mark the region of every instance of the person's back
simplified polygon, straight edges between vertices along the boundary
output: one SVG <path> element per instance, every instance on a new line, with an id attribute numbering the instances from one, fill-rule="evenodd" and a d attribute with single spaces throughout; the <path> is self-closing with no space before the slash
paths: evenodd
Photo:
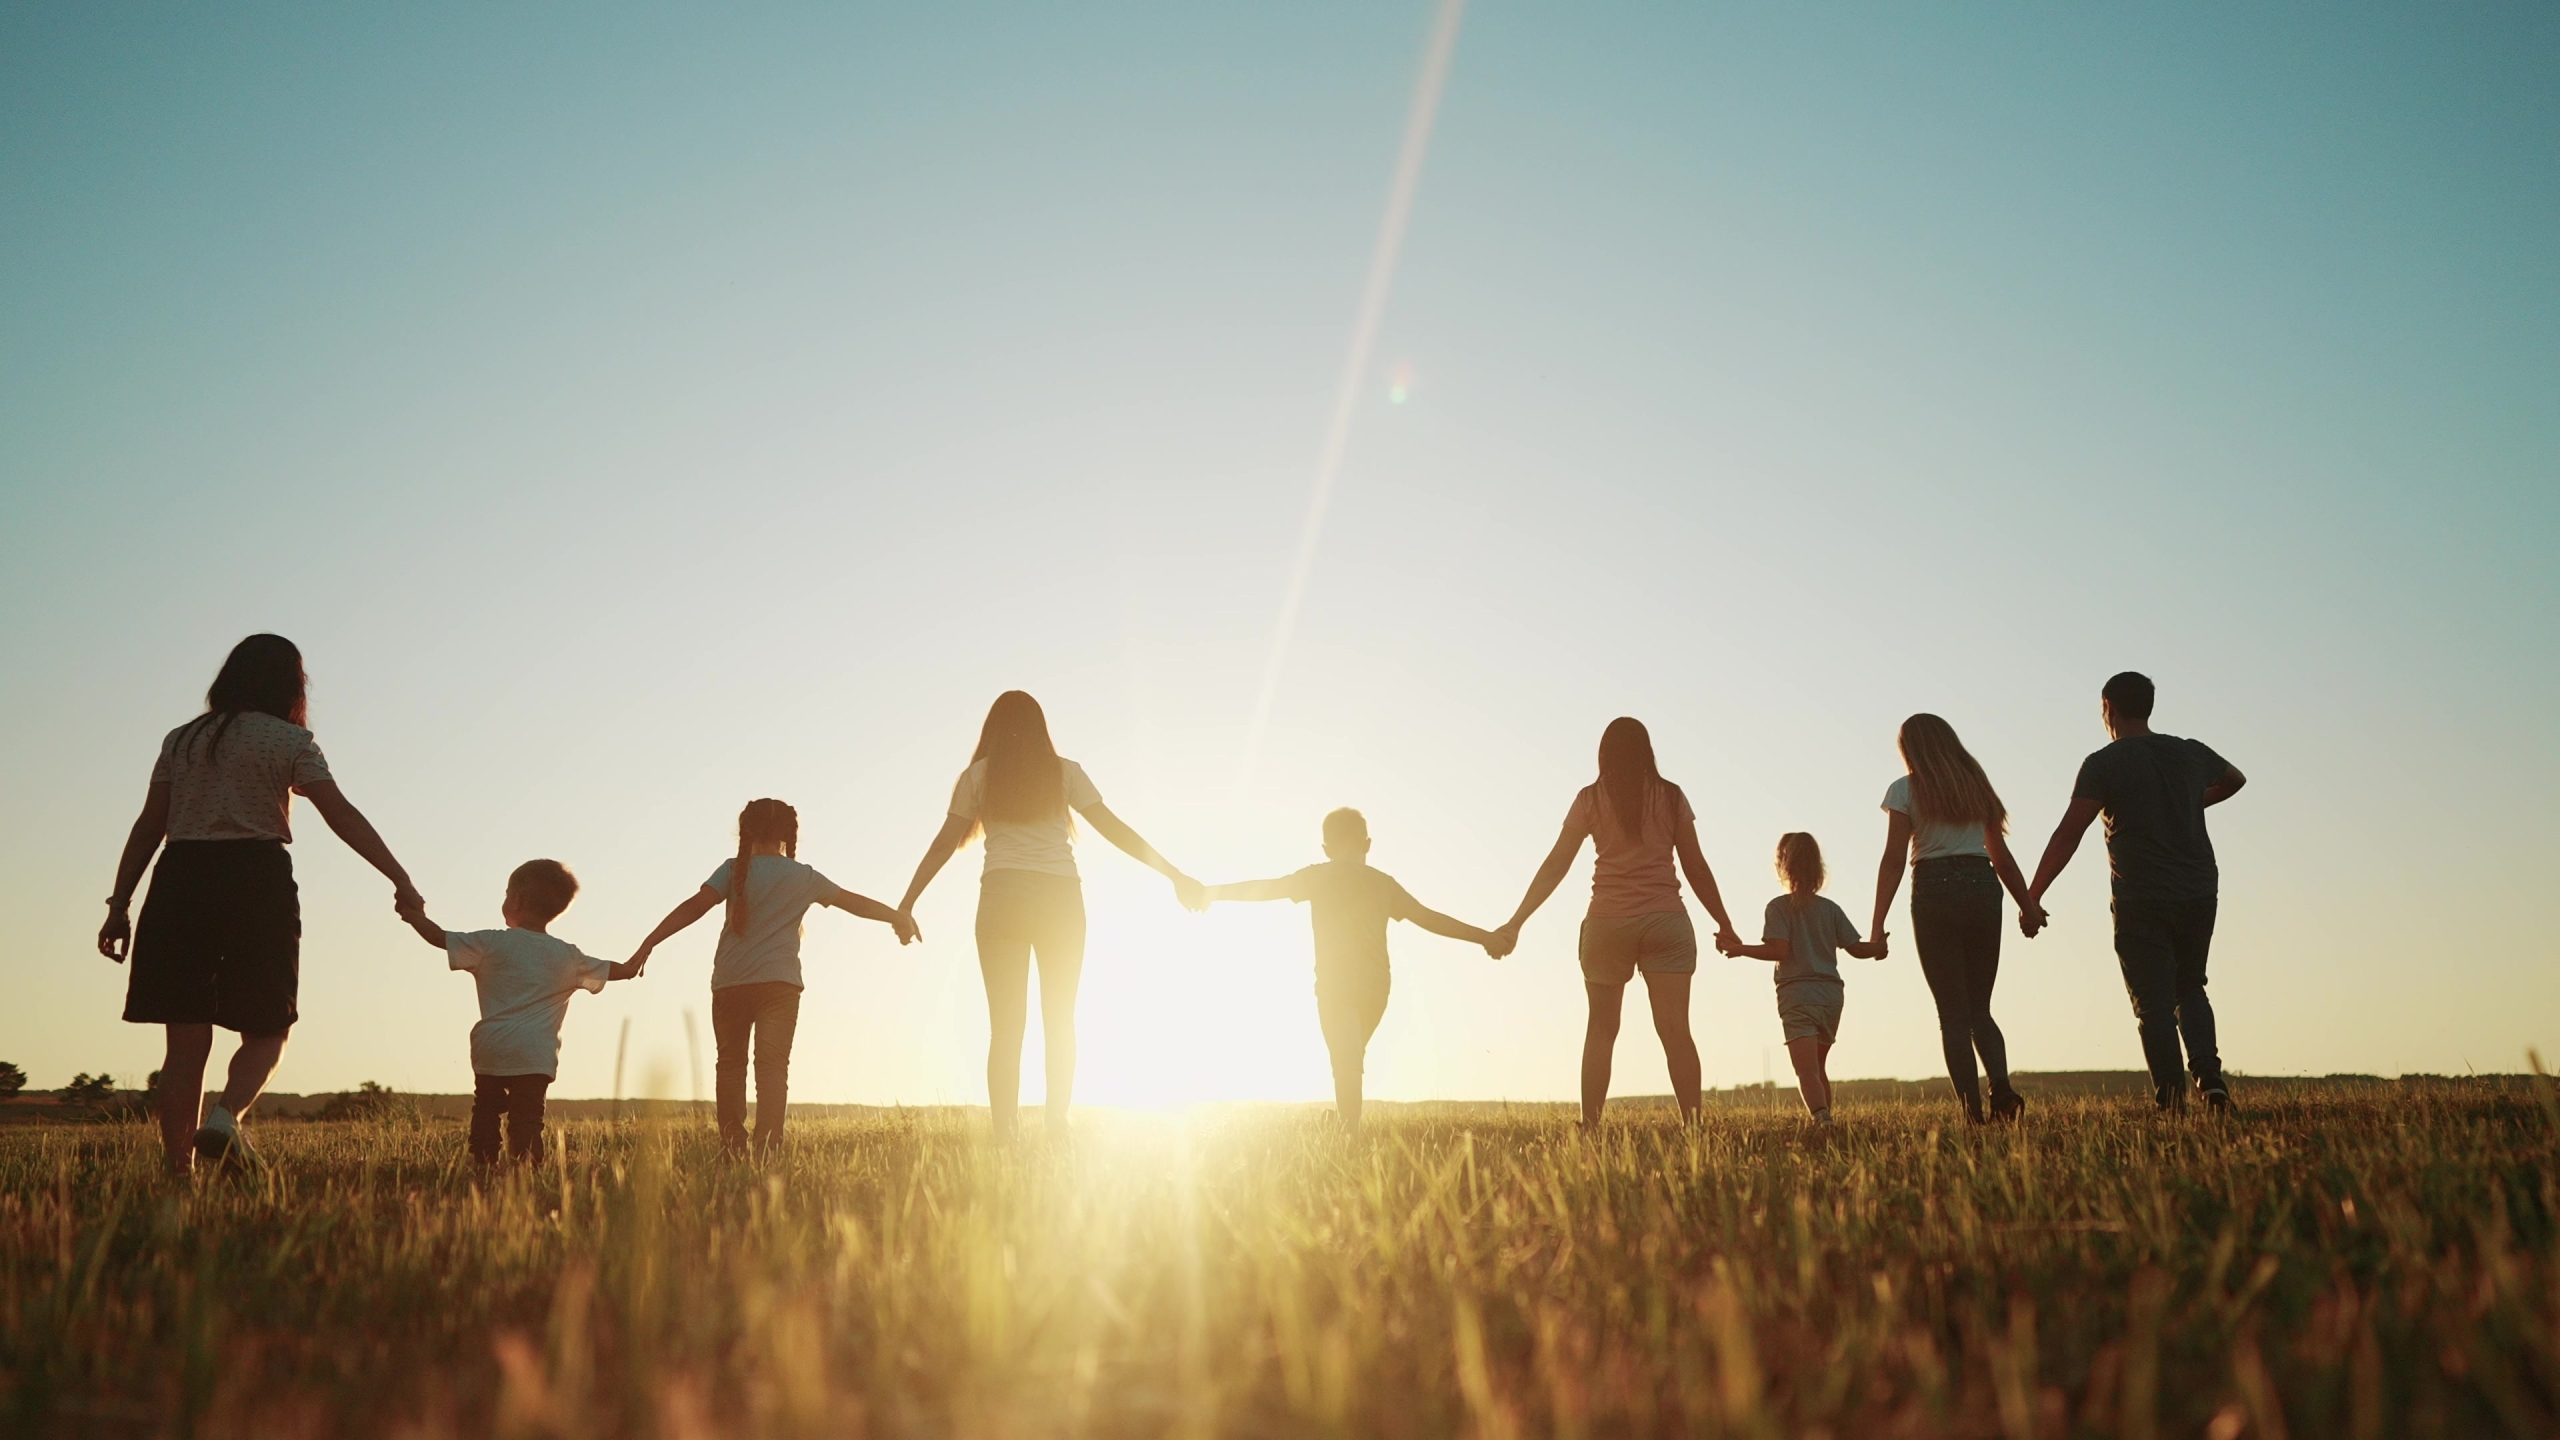
<path id="1" fill-rule="evenodd" d="M 447 933 L 449 967 L 473 974 L 481 1018 L 470 1032 L 474 1071 L 483 1075 L 556 1077 L 562 1027 L 570 999 L 579 991 L 601 992 L 613 969 L 608 962 L 586 955 L 573 944 L 547 932 L 511 926 L 503 929 Z"/>
<path id="2" fill-rule="evenodd" d="M 711 988 L 716 991 L 744 985 L 774 983 L 805 989 L 801 957 L 805 912 L 822 903 L 837 889 L 820 871 L 791 857 L 768 853 L 749 856 L 746 888 L 747 918 L 743 930 L 721 926 L 712 968 Z M 724 860 L 704 882 L 706 889 L 727 895 L 736 860 Z"/>
<path id="3" fill-rule="evenodd" d="M 2168 900 L 2211 897 L 2218 889 L 2218 867 L 2205 820 L 2206 794 L 2231 768 L 2222 757 L 2201 741 L 2151 732 L 2117 738 L 2083 762 L 2074 796 L 2097 801 L 2104 817 L 2112 883 L 2115 894 Z"/>
<path id="4" fill-rule="evenodd" d="M 1395 879 L 1360 860 L 1334 859 L 1305 867 L 1290 877 L 1290 898 L 1309 904 L 1318 984 L 1386 984 L 1391 975 L 1386 932 L 1390 920 L 1411 919 L 1417 904 Z"/>
<path id="5" fill-rule="evenodd" d="M 1623 824 L 1599 784 L 1586 787 L 1576 797 L 1567 822 L 1580 824 L 1591 835 L 1595 852 L 1589 915 L 1608 918 L 1683 911 L 1674 849 L 1680 821 L 1695 821 L 1684 795 L 1676 785 L 1664 782 L 1649 788 L 1637 825 Z"/>
<path id="6" fill-rule="evenodd" d="M 289 806 L 293 794 L 330 780 L 330 772 L 310 729 L 255 710 L 235 714 L 205 717 L 174 729 L 165 737 L 152 779 L 170 784 L 169 839 L 180 842 L 232 840 L 290 841 Z"/>
<path id="7" fill-rule="evenodd" d="M 1786 941 L 1786 957 L 1775 966 L 1774 983 L 1781 988 L 1801 982 L 1838 986 L 1844 985 L 1836 960 L 1841 945 L 1860 942 L 1861 936 L 1844 911 L 1825 895 L 1792 892 L 1772 899 L 1765 908 L 1763 942 Z"/>

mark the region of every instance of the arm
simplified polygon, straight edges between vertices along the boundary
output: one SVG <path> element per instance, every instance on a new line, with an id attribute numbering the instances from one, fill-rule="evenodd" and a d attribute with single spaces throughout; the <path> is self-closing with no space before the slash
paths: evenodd
<path id="1" fill-rule="evenodd" d="M 2040 861 L 2034 880 L 2028 887 L 2028 903 L 2041 907 L 2042 896 L 2071 860 L 2087 828 L 2099 814 L 2102 808 L 2098 800 L 2086 797 L 2074 797 L 2057 826 Z"/>
<path id="2" fill-rule="evenodd" d="M 1081 813 L 1100 835 L 1128 855 L 1155 870 L 1172 882 L 1186 907 L 1196 909 L 1206 903 L 1199 883 L 1180 870 L 1106 806 L 1095 805 Z"/>
<path id="3" fill-rule="evenodd" d="M 1693 890 L 1702 905 L 1716 922 L 1721 936 L 1733 936 L 1736 932 L 1724 905 L 1716 882 L 1702 854 L 1692 821 L 1684 816 L 1680 821 L 1675 843 L 1677 856 Z"/>
<path id="4" fill-rule="evenodd" d="M 2202 798 L 2203 806 L 2209 808 L 2226 800 L 2243 788 L 2247 782 L 2244 774 L 2235 766 L 2228 765 L 2227 761 L 2224 775 L 2206 788 Z"/>
<path id="5" fill-rule="evenodd" d="M 1416 904 L 1405 918 L 1420 928 L 1443 937 L 1490 948 L 1496 942 L 1494 933 L 1466 924 L 1444 914 Z"/>
<path id="6" fill-rule="evenodd" d="M 824 903 L 860 918 L 873 920 L 890 925 L 897 934 L 902 946 L 921 937 L 911 917 L 904 912 L 857 893 L 837 887 Z"/>
<path id="7" fill-rule="evenodd" d="M 635 967 L 634 974 L 643 967 L 656 946 L 699 920 L 725 898 L 717 891 L 705 886 L 671 910 L 635 951 L 628 963 Z"/>
<path id="8" fill-rule="evenodd" d="M 1874 940 L 1852 940 L 1842 942 L 1841 948 L 1843 952 L 1860 959 L 1879 960 L 1886 958 L 1888 951 L 1887 942 L 1883 932 L 1878 931 Z"/>
<path id="9" fill-rule="evenodd" d="M 1997 822 L 1985 825 L 1984 835 L 1985 847 L 1998 878 L 2022 911 L 2040 908 L 2031 897 L 2020 869 Z M 1876 930 L 1881 933 L 1880 923 Z"/>
<path id="10" fill-rule="evenodd" d="M 643 961 L 636 959 L 609 965 L 607 975 L 608 982 L 629 980 L 638 977 L 641 973 Z"/>
<path id="11" fill-rule="evenodd" d="M 423 904 L 408 875 L 366 817 L 345 796 L 334 780 L 314 783 L 304 792 L 335 834 L 395 886 L 395 906 L 405 915 L 416 913 Z"/>
<path id="12" fill-rule="evenodd" d="M 103 956 L 122 964 L 132 932 L 129 913 L 130 898 L 166 834 L 171 798 L 170 785 L 164 781 L 149 785 L 145 803 L 129 831 L 119 862 L 112 892 L 107 902 L 109 913 L 98 935 L 98 949 Z"/>
<path id="13" fill-rule="evenodd" d="M 1253 901 L 1291 900 L 1295 898 L 1288 877 L 1238 882 L 1205 887 L 1206 900 Z"/>
<path id="14" fill-rule="evenodd" d="M 448 943 L 448 933 L 429 919 L 423 909 L 403 917 L 404 921 L 426 943 L 440 950 L 446 950 Z"/>
<path id="15" fill-rule="evenodd" d="M 920 860 L 909 885 L 897 909 L 909 913 L 931 882 L 969 836 L 974 827 L 974 822 L 959 815 L 948 815 Z"/>
<path id="16" fill-rule="evenodd" d="M 1783 938 L 1755 944 L 1742 943 L 1738 939 L 1730 940 L 1721 947 L 1724 953 L 1732 957 L 1753 959 L 1783 964 L 1791 953 L 1791 943 Z"/>
<path id="17" fill-rule="evenodd" d="M 1549 853 L 1541 863 L 1513 916 L 1498 928 L 1497 935 L 1515 939 L 1520 928 L 1552 894 L 1566 875 L 1588 834 L 1586 829 L 1568 820 Z"/>
<path id="18" fill-rule="evenodd" d="M 1874 934 L 1882 935 L 1893 901 L 1897 896 L 1910 848 L 1912 822 L 1909 815 L 1900 811 L 1886 810 L 1888 829 L 1886 845 L 1879 863 L 1876 894 L 1869 931 Z"/>

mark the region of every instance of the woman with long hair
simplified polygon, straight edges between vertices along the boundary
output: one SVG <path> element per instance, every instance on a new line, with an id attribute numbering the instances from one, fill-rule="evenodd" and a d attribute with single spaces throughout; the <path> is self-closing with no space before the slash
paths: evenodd
<path id="1" fill-rule="evenodd" d="M 973 758 L 955 785 L 946 821 L 929 845 L 897 910 L 910 928 L 915 904 L 952 855 L 975 834 L 984 834 L 985 856 L 975 930 L 990 1019 L 987 1081 L 995 1131 L 1006 1138 L 1015 1132 L 1031 967 L 1037 959 L 1043 1017 L 1047 1110 L 1051 1129 L 1063 1128 L 1071 1105 L 1076 1058 L 1074 1011 L 1086 943 L 1086 915 L 1075 856 L 1073 817 L 1079 815 L 1113 845 L 1167 877 L 1187 908 L 1205 906 L 1205 891 L 1110 810 L 1080 765 L 1058 755 L 1038 701 L 1016 689 L 998 696 L 987 714 Z"/>
<path id="2" fill-rule="evenodd" d="M 298 1011 L 300 918 L 289 845 L 291 796 L 304 795 L 336 834 L 394 885 L 394 908 L 404 916 L 423 913 L 423 900 L 374 828 L 338 787 L 308 726 L 307 677 L 299 649 L 280 635 L 249 635 L 231 650 L 208 692 L 205 713 L 166 734 L 139 815 L 128 833 L 97 947 L 109 960 L 131 961 L 125 1021 L 164 1026 L 167 1046 L 155 1106 L 170 1173 L 187 1177 L 196 1158 L 244 1166 L 256 1160 L 237 1125 L 272 1075 Z M 223 1089 L 208 1108 L 203 1103 L 204 1075 L 217 1025 L 240 1034 Z M 153 878 L 138 924 L 128 918 L 128 902 L 148 868 Z"/>
<path id="3" fill-rule="evenodd" d="M 1496 932 L 1497 956 L 1515 946 L 1521 927 L 1561 883 L 1586 839 L 1596 847 L 1592 899 L 1580 932 L 1580 957 L 1589 1013 L 1581 1065 L 1582 1124 L 1597 1126 L 1607 1096 L 1626 983 L 1641 972 L 1684 1120 L 1696 1117 L 1700 1101 L 1700 1062 L 1689 1024 L 1689 995 L 1698 955 L 1695 932 L 1681 899 L 1678 872 L 1685 871 L 1699 901 L 1718 925 L 1718 945 L 1732 942 L 1732 926 L 1711 871 L 1700 850 L 1693 813 L 1681 788 L 1660 776 L 1648 730 L 1634 718 L 1620 717 L 1607 725 L 1600 743 L 1597 780 L 1576 794 L 1556 841 L 1510 920 Z"/>
<path id="4" fill-rule="evenodd" d="M 1904 721 L 1897 740 L 1907 773 L 1890 784 L 1881 804 L 1888 817 L 1870 933 L 1881 935 L 1907 862 L 1912 872 L 1911 922 L 1920 962 L 1935 1004 L 1949 1078 L 1970 1121 L 1982 1122 L 1986 1111 L 1975 1057 L 1990 1080 L 1990 1114 L 1997 1119 L 2014 1119 L 2026 1105 L 2011 1083 L 2004 1038 L 1990 1011 L 2002 937 L 2001 891 L 2005 887 L 2020 905 L 2022 918 L 2041 923 L 2042 910 L 2029 898 L 2026 883 L 2005 842 L 2007 812 L 1981 765 L 1965 748 L 1948 722 L 1935 714 L 1919 713 Z"/>

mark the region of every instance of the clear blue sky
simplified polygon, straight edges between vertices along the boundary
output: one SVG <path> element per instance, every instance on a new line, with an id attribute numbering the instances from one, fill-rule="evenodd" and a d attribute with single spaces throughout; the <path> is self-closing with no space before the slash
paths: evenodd
<path id="1" fill-rule="evenodd" d="M 89 943 L 158 736 L 193 712 L 226 645 L 261 628 L 304 644 L 322 743 L 450 926 L 490 925 L 510 865 L 557 854 L 587 880 L 560 933 L 617 956 L 726 853 L 738 804 L 770 792 L 801 806 L 807 857 L 857 890 L 897 894 L 997 689 L 1028 686 L 1121 812 L 1204 879 L 1278 873 L 1312 858 L 1324 808 L 1367 808 L 1384 865 L 1429 903 L 1489 924 L 1516 900 L 1613 714 L 1647 718 L 1737 908 L 1757 911 L 1781 829 L 1821 836 L 1841 902 L 1864 915 L 1900 717 L 1935 708 L 1966 734 L 2038 848 L 2097 729 L 2095 687 L 2128 665 L 2160 679 L 2162 727 L 2211 739 L 2255 782 L 2216 822 L 2227 883 L 2216 975 L 2228 1059 L 2245 1072 L 2517 1069 L 2560 1014 L 2549 926 L 2560 449 L 2560 10 L 2540 4 L 2439 7 L 1497 7 L 1469 11 L 1258 768 L 1240 759 L 1431 15 L 1427 6 L 207 7 L 56 5 L 0 12 L 0 897 L 8 915 L 0 1052 L 52 1086 L 76 1069 L 149 1070 L 157 1035 L 116 1021 L 124 978 Z M 1280 906 L 1180 915 L 1152 877 L 1087 843 L 1097 927 L 1085 998 L 1087 1094 L 1098 1101 L 1322 1093 L 1302 916 Z M 795 1091 L 806 1099 L 975 1100 L 983 1045 L 965 858 L 924 905 L 925 948 L 817 916 Z M 305 1016 L 279 1086 L 463 1089 L 471 988 L 391 920 L 384 888 L 304 813 Z M 1568 1096 L 1579 1044 L 1575 879 L 1504 963 L 1409 930 L 1371 1075 L 1388 1096 Z M 2009 951 L 1998 1008 L 2022 1067 L 2138 1067 L 2093 846 L 2055 893 L 2056 929 Z M 603 1094 L 628 1020 L 631 1087 L 686 1091 L 685 1014 L 706 1012 L 707 928 L 665 950 L 645 981 L 573 1006 L 561 1092 Z M 1910 951 L 1853 975 L 1839 1074 L 1934 1074 L 1931 1012 Z M 1785 1073 L 1764 970 L 1711 959 L 1695 1007 L 1711 1084 Z M 1661 1089 L 1660 1056 L 1631 1022 L 1621 1085 Z"/>

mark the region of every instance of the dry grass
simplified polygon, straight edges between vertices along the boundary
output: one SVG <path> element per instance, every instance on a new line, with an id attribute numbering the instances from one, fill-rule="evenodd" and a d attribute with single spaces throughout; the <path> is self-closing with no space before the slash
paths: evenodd
<path id="1" fill-rule="evenodd" d="M 2450 1082 L 2393 1086 L 2254 1086 L 2239 1122 L 2162 1121 L 2125 1102 L 2058 1101 L 2015 1130 L 1962 1133 L 1941 1106 L 1856 1106 L 1825 1144 L 1780 1111 L 1719 1112 L 1693 1132 L 1636 1108 L 1593 1143 L 1543 1106 L 1388 1109 L 1367 1141 L 1343 1142 L 1314 1114 L 1246 1111 L 1184 1121 L 1097 1117 L 1074 1145 L 997 1151 L 958 1116 L 799 1124 L 787 1154 L 763 1170 L 725 1166 L 689 1123 L 566 1124 L 552 1165 L 485 1188 L 472 1183 L 454 1126 L 268 1124 L 256 1132 L 278 1166 L 262 1183 L 164 1187 L 138 1127 L 30 1127 L 0 1136 L 0 1415 L 20 1433 L 692 1435 L 1619 1435 L 2348 1436 L 2560 1433 L 2559 1101 L 2530 1085 Z"/>

